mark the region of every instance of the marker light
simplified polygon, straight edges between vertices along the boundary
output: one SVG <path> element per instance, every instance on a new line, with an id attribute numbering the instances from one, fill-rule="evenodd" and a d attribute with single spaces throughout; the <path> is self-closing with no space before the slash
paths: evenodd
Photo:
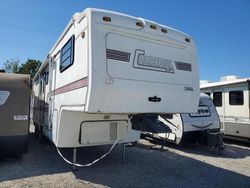
<path id="1" fill-rule="evenodd" d="M 136 25 L 139 27 L 144 27 L 144 26 L 143 22 L 136 22 Z"/>
<path id="2" fill-rule="evenodd" d="M 103 19 L 103 21 L 107 22 L 111 22 L 111 18 L 110 17 L 104 16 Z"/>
<path id="3" fill-rule="evenodd" d="M 160 30 L 164 33 L 167 33 L 168 32 L 167 29 L 163 28 Z"/>
<path id="4" fill-rule="evenodd" d="M 152 29 L 156 29 L 155 30 L 157 29 L 156 25 L 150 25 L 151 30 Z"/>

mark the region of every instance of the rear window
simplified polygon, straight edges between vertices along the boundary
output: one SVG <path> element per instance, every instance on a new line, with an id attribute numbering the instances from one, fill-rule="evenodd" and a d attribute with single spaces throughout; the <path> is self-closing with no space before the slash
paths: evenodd
<path id="1" fill-rule="evenodd" d="M 232 105 L 243 105 L 244 103 L 244 96 L 243 91 L 230 91 L 229 94 L 229 104 Z"/>
<path id="2" fill-rule="evenodd" d="M 221 107 L 222 105 L 222 92 L 214 92 L 213 95 L 213 101 L 215 106 L 217 107 Z"/>

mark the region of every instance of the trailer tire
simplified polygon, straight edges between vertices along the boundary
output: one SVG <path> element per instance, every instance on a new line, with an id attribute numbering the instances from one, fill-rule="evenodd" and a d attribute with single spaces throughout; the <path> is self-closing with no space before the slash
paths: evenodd
<path id="1" fill-rule="evenodd" d="M 45 141 L 45 137 L 43 133 L 43 126 L 39 126 L 38 135 L 38 140 L 40 144 L 43 144 Z"/>
<path id="2" fill-rule="evenodd" d="M 35 124 L 34 126 L 35 128 L 34 133 L 34 137 L 38 139 L 39 131 L 39 126 Z"/>

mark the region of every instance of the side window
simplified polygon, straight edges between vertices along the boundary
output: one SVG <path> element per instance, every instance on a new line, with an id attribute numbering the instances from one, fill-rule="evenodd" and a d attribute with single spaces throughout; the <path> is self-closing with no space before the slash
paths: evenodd
<path id="1" fill-rule="evenodd" d="M 221 107 L 222 105 L 222 92 L 214 92 L 213 95 L 213 101 L 215 106 L 217 107 Z"/>
<path id="2" fill-rule="evenodd" d="M 41 79 L 39 82 L 39 99 L 42 94 L 43 92 L 42 82 L 43 83 Z"/>
<path id="3" fill-rule="evenodd" d="M 229 104 L 232 105 L 243 105 L 244 103 L 244 95 L 243 91 L 230 91 L 229 94 Z"/>
<path id="4" fill-rule="evenodd" d="M 62 72 L 72 65 L 74 61 L 74 39 L 75 39 L 74 35 L 73 35 L 62 48 L 60 51 L 60 72 Z"/>
<path id="5" fill-rule="evenodd" d="M 48 78 L 49 74 L 50 73 L 46 72 L 43 74 L 44 80 L 46 85 L 48 85 Z"/>

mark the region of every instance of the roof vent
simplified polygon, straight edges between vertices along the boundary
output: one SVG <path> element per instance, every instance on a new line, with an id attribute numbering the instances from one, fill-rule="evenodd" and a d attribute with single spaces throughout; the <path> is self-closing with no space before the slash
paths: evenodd
<path id="1" fill-rule="evenodd" d="M 221 81 L 227 81 L 236 80 L 240 77 L 233 75 L 230 75 L 226 76 L 222 76 L 220 80 Z"/>
<path id="2" fill-rule="evenodd" d="M 200 84 L 204 84 L 211 83 L 211 81 L 207 80 L 200 80 Z"/>

